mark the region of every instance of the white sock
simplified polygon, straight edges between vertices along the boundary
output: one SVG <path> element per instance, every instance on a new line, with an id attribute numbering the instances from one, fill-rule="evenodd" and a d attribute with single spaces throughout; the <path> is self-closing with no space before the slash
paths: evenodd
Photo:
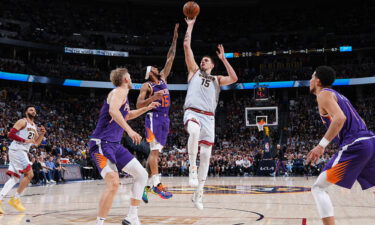
<path id="1" fill-rule="evenodd" d="M 201 147 L 200 156 L 200 162 L 198 174 L 198 190 L 203 190 L 205 182 L 207 178 L 209 167 L 210 159 L 212 150 L 212 146 L 206 146 L 208 145 L 201 144 L 200 147 Z"/>
<path id="2" fill-rule="evenodd" d="M 198 145 L 200 133 L 200 125 L 195 122 L 189 121 L 187 126 L 187 130 L 189 134 L 188 143 L 188 151 L 189 157 L 190 167 L 195 166 L 196 166 L 196 161 L 198 150 Z"/>
<path id="3" fill-rule="evenodd" d="M 156 186 L 160 183 L 160 179 L 158 174 L 156 174 L 152 176 L 153 186 L 158 187 Z"/>
<path id="4" fill-rule="evenodd" d="M 153 179 L 152 176 L 148 178 L 147 182 L 147 186 L 148 186 L 152 187 L 153 183 Z"/>
<path id="5" fill-rule="evenodd" d="M 19 179 L 12 176 L 4 185 L 4 186 L 0 193 L 0 201 L 4 199 L 4 198 L 9 192 L 18 182 Z"/>
<path id="6" fill-rule="evenodd" d="M 330 198 L 327 192 L 326 191 L 328 187 L 332 184 L 327 181 L 327 173 L 325 170 L 324 172 L 320 174 L 315 183 L 312 187 L 311 191 L 314 197 L 315 201 L 317 205 L 318 211 L 321 218 L 332 217 L 334 216 L 334 212 L 332 203 Z"/>
<path id="7" fill-rule="evenodd" d="M 103 225 L 105 220 L 107 219 L 105 218 L 97 217 L 96 224 L 97 225 Z"/>
<path id="8" fill-rule="evenodd" d="M 138 160 L 134 158 L 123 168 L 123 172 L 124 171 L 129 174 L 134 178 L 134 182 L 132 186 L 132 190 L 131 197 L 137 200 L 142 200 L 142 196 L 143 194 L 144 188 L 147 184 L 148 174 L 144 167 L 142 166 Z"/>
<path id="9" fill-rule="evenodd" d="M 21 196 L 21 194 L 16 191 L 15 195 L 14 193 L 14 198 L 19 199 Z"/>
<path id="10" fill-rule="evenodd" d="M 131 217 L 137 217 L 138 215 L 138 206 L 134 206 L 130 205 L 128 216 Z"/>

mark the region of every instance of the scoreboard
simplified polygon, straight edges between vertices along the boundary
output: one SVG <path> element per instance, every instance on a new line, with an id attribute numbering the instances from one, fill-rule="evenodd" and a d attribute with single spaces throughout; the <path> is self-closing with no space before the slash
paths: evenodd
<path id="1" fill-rule="evenodd" d="M 256 86 L 254 89 L 254 99 L 258 101 L 263 101 L 268 100 L 269 96 L 269 88 L 267 86 L 263 86 L 263 85 L 261 86 Z"/>

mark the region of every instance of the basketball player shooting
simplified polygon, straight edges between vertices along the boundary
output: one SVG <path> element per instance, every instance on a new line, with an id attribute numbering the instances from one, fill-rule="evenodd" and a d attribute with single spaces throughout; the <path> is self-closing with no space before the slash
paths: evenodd
<path id="1" fill-rule="evenodd" d="M 375 186 L 375 138 L 374 133 L 368 130 L 365 123 L 347 98 L 331 88 L 332 84 L 335 79 L 335 72 L 331 67 L 325 66 L 320 66 L 314 72 L 310 81 L 310 92 L 316 95 L 317 99 L 320 116 L 324 124 L 328 129 L 318 145 L 310 151 L 307 157 L 307 162 L 312 164 L 316 163 L 323 154 L 328 144 L 332 141 L 336 142 L 340 149 L 327 164 L 315 183 L 312 187 L 312 193 L 316 202 L 319 213 L 324 225 L 334 225 L 335 223 L 333 206 L 330 198 L 326 191 L 329 186 L 333 184 L 346 188 L 351 189 L 356 179 L 364 190 Z"/>
<path id="2" fill-rule="evenodd" d="M 148 203 L 148 192 L 150 192 L 158 195 L 164 199 L 168 199 L 172 197 L 172 193 L 168 192 L 165 186 L 160 181 L 158 167 L 159 154 L 166 144 L 170 126 L 169 111 L 171 101 L 169 91 L 167 85 L 167 79 L 170 73 L 173 63 L 175 57 L 178 34 L 178 30 L 179 24 L 175 24 L 173 40 L 167 55 L 167 59 L 164 67 L 159 73 L 158 68 L 151 66 L 146 66 L 145 76 L 146 82 L 142 85 L 139 96 L 137 100 L 137 108 L 143 107 L 153 102 L 159 102 L 160 106 L 147 113 L 145 120 L 146 141 L 149 142 L 151 151 L 148 158 L 147 162 L 149 170 L 149 180 L 150 186 L 146 186 L 142 198 L 145 203 Z"/>
<path id="3" fill-rule="evenodd" d="M 232 67 L 224 56 L 224 46 L 218 45 L 217 55 L 224 65 L 229 76 L 218 75 L 216 76 L 210 74 L 215 65 L 211 56 L 204 56 L 201 60 L 199 67 L 195 61 L 193 52 L 191 48 L 191 40 L 192 32 L 196 18 L 190 19 L 186 17 L 187 29 L 183 45 L 184 46 L 185 60 L 188 71 L 188 89 L 184 106 L 184 121 L 185 127 L 189 135 L 188 142 L 188 150 L 190 166 L 189 169 L 189 185 L 197 188 L 193 195 L 192 201 L 198 209 L 203 210 L 203 189 L 207 177 L 212 148 L 215 136 L 215 118 L 214 116 L 219 97 L 220 90 L 220 86 L 234 84 L 238 79 L 236 73 Z M 198 144 L 200 147 L 200 160 L 199 171 L 197 172 L 196 160 L 198 151 Z"/>
<path id="4" fill-rule="evenodd" d="M 4 214 L 4 210 L 2 208 L 2 201 L 12 188 L 20 181 L 16 194 L 7 202 L 17 210 L 21 212 L 25 211 L 25 207 L 21 203 L 20 197 L 34 176 L 30 161 L 28 155 L 29 150 L 32 145 L 39 146 L 43 139 L 46 132 L 45 128 L 41 126 L 38 133 L 34 120 L 37 114 L 34 106 L 28 106 L 25 111 L 26 117 L 17 121 L 9 133 L 8 138 L 13 140 L 9 148 L 9 156 L 10 162 L 8 170 L 6 173 L 10 178 L 5 184 L 0 193 L 0 214 Z M 22 174 L 25 176 L 20 180 Z"/>

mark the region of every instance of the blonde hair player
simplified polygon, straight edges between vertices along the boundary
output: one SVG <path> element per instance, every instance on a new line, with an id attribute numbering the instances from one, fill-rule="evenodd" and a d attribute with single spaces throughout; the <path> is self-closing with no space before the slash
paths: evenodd
<path id="1" fill-rule="evenodd" d="M 130 110 L 127 94 L 132 87 L 131 77 L 126 68 L 118 68 L 110 72 L 110 79 L 115 87 L 108 95 L 100 111 L 98 122 L 89 142 L 90 154 L 106 184 L 106 188 L 102 194 L 99 204 L 98 215 L 96 225 L 103 225 L 106 218 L 112 205 L 113 200 L 118 190 L 119 184 L 119 176 L 118 172 L 123 170 L 134 178 L 134 182 L 130 197 L 130 207 L 128 216 L 122 222 L 123 225 L 141 225 L 138 216 L 138 209 L 142 196 L 143 191 L 147 181 L 147 172 L 136 158 L 125 148 L 121 145 L 121 141 L 124 131 L 126 132 L 135 144 L 139 144 L 141 140 L 141 136 L 137 133 L 128 125 L 127 121 L 134 119 L 152 109 L 159 106 L 159 103 L 153 102 L 142 108 L 135 110 Z"/>
<path id="2" fill-rule="evenodd" d="M 187 29 L 183 45 L 184 46 L 185 60 L 188 71 L 188 89 L 184 106 L 184 121 L 185 127 L 189 135 L 188 142 L 188 150 L 190 166 L 189 169 L 189 185 L 197 188 L 193 195 L 192 200 L 197 209 L 203 209 L 203 189 L 207 177 L 212 148 L 215 136 L 215 118 L 214 116 L 219 97 L 220 90 L 220 86 L 229 85 L 235 83 L 238 79 L 235 71 L 224 56 L 224 49 L 222 45 L 218 45 L 218 50 L 217 55 L 224 65 L 227 71 L 228 76 L 217 75 L 219 76 L 210 75 L 215 65 L 211 56 L 204 56 L 201 60 L 199 67 L 195 61 L 193 52 L 191 48 L 191 40 L 192 32 L 196 18 L 190 19 L 186 18 Z M 200 160 L 199 171 L 197 172 L 196 160 L 198 151 L 198 144 L 200 147 Z"/>
<path id="3" fill-rule="evenodd" d="M 37 114 L 35 107 L 31 106 L 28 106 L 25 111 L 26 117 L 17 121 L 9 133 L 8 138 L 13 140 L 9 148 L 9 156 L 10 162 L 8 171 L 5 173 L 11 177 L 5 184 L 0 193 L 0 214 L 4 214 L 4 210 L 2 208 L 2 200 L 16 184 L 20 181 L 19 186 L 15 194 L 8 202 L 12 206 L 17 210 L 21 212 L 26 211 L 20 200 L 21 195 L 32 179 L 34 175 L 31 167 L 31 163 L 28 157 L 28 153 L 31 146 L 34 145 L 39 146 L 42 141 L 46 131 L 43 126 L 39 127 L 40 134 L 38 132 L 34 120 Z M 22 173 L 24 176 L 21 181 L 20 179 Z"/>
<path id="4" fill-rule="evenodd" d="M 175 57 L 178 34 L 178 30 L 179 24 L 175 24 L 173 40 L 167 55 L 167 60 L 163 69 L 159 72 L 157 68 L 152 66 L 147 66 L 145 74 L 145 78 L 147 81 L 142 85 L 139 96 L 137 100 L 137 109 L 153 102 L 159 102 L 161 105 L 147 113 L 145 120 L 146 139 L 150 144 L 150 149 L 151 151 L 147 161 L 147 166 L 149 170 L 149 180 L 150 186 L 146 186 L 142 198 L 145 203 L 148 203 L 148 191 L 158 195 L 164 199 L 168 199 L 172 197 L 172 193 L 168 192 L 165 186 L 160 181 L 158 167 L 159 154 L 166 144 L 169 131 L 170 122 L 169 115 L 169 110 L 171 102 L 169 91 L 167 85 L 167 79 L 170 73 L 173 63 Z"/>

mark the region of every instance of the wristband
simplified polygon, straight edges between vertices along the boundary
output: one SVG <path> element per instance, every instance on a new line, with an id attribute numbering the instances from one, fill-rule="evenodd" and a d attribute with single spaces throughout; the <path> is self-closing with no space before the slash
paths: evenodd
<path id="1" fill-rule="evenodd" d="M 324 148 L 326 148 L 330 142 L 325 138 L 323 137 L 319 143 L 319 145 L 323 147 Z"/>

